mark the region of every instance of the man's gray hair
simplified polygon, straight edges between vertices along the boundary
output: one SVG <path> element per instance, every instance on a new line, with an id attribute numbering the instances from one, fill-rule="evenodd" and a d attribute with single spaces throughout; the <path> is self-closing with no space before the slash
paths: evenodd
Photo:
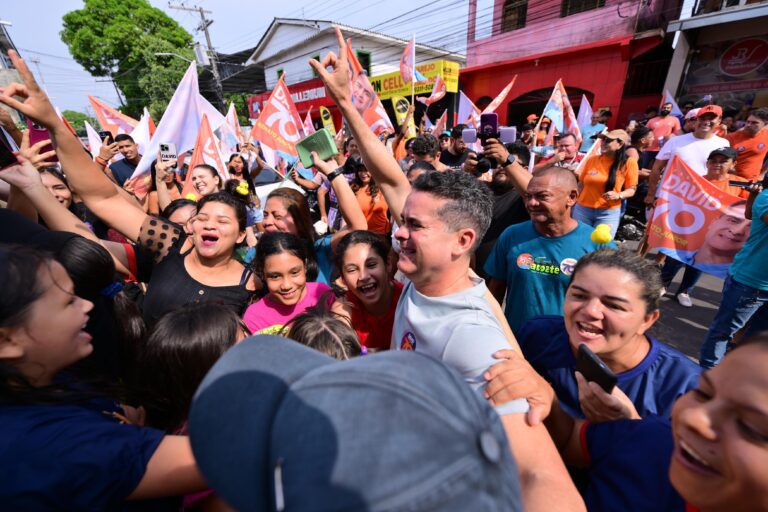
<path id="1" fill-rule="evenodd" d="M 471 251 L 476 250 L 490 225 L 493 209 L 493 203 L 489 189 L 474 177 L 462 171 L 449 171 L 445 172 L 431 171 L 420 176 L 413 182 L 413 191 L 428 193 L 447 202 L 439 211 L 440 218 L 451 230 L 456 231 L 466 228 L 470 228 L 474 230 L 477 236 Z"/>

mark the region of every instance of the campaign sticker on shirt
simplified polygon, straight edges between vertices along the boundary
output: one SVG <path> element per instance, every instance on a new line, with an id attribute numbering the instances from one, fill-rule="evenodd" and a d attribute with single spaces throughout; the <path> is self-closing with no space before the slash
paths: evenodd
<path id="1" fill-rule="evenodd" d="M 408 350 L 415 351 L 416 342 L 414 334 L 411 332 L 406 332 L 401 341 L 400 348 L 402 350 Z"/>
<path id="2" fill-rule="evenodd" d="M 590 170 L 587 174 L 587 175 L 592 176 L 597 176 L 599 173 L 599 171 L 595 170 Z"/>
<path id="3" fill-rule="evenodd" d="M 532 255 L 528 253 L 523 253 L 518 256 L 516 262 L 518 267 L 524 269 L 529 269 L 532 264 L 534 263 L 534 259 Z"/>
<path id="4" fill-rule="evenodd" d="M 764 143 L 760 143 L 757 145 L 757 149 L 759 150 L 763 150 L 766 146 Z"/>
<path id="5" fill-rule="evenodd" d="M 742 152 L 746 151 L 746 147 L 744 146 L 740 146 L 736 148 L 737 153 L 738 152 Z M 758 144 L 758 148 L 761 149 L 760 147 L 761 143 L 759 146 Z"/>
<path id="6" fill-rule="evenodd" d="M 561 271 L 564 275 L 569 276 L 572 274 L 576 264 L 577 264 L 577 260 L 573 258 L 566 258 L 560 262 L 560 268 Z"/>

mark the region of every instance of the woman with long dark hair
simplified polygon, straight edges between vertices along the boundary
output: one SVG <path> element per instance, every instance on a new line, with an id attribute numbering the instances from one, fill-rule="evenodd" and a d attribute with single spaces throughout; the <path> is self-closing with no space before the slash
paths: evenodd
<path id="1" fill-rule="evenodd" d="M 94 303 L 77 296 L 73 282 L 62 265 L 42 252 L 18 246 L 0 246 L 0 354 L 0 423 L 4 427 L 0 445 L 0 468 L 14 468 L 13 477 L 0 479 L 0 494 L 5 510 L 123 510 L 126 501 L 176 496 L 205 489 L 205 482 L 196 467 L 188 438 L 164 435 L 161 431 L 121 423 L 129 413 L 110 397 L 106 397 L 66 375 L 67 368 L 92 354 L 91 335 L 84 330 Z"/>
<path id="2" fill-rule="evenodd" d="M 361 209 L 366 218 L 368 225 L 368 230 L 380 235 L 388 235 L 391 229 L 391 225 L 388 216 L 388 206 L 383 195 L 359 156 L 350 156 L 345 163 L 345 167 L 349 166 L 354 168 L 355 173 L 351 187 L 355 194 Z"/>
<path id="3" fill-rule="evenodd" d="M 581 164 L 578 178 L 580 190 L 579 196 L 573 211 L 573 218 L 591 226 L 606 224 L 611 227 L 611 236 L 615 236 L 619 225 L 622 201 L 634 196 L 638 181 L 638 168 L 637 159 L 627 156 L 627 147 L 630 141 L 629 135 L 623 130 L 613 130 L 602 135 L 601 154 L 589 157 Z"/>

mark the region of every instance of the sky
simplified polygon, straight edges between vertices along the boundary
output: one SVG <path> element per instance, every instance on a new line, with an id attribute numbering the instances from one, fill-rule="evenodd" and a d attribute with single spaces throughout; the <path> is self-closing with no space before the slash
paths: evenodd
<path id="1" fill-rule="evenodd" d="M 461 45 L 466 33 L 467 0 L 326 0 L 268 0 L 176 0 L 173 5 L 200 6 L 212 12 L 206 16 L 214 21 L 209 30 L 214 48 L 221 53 L 232 53 L 255 46 L 274 17 L 284 17 L 333 20 L 357 27 L 371 29 L 392 35 L 408 38 L 415 32 L 419 41 L 427 41 L 436 46 L 444 46 L 432 40 L 437 36 L 454 49 L 456 44 Z M 54 104 L 62 110 L 73 110 L 92 114 L 87 98 L 88 94 L 95 96 L 116 107 L 120 104 L 112 82 L 105 79 L 93 77 L 70 57 L 67 46 L 59 38 L 64 13 L 84 7 L 82 0 L 32 0 L 22 1 L 5 1 L 0 14 L 0 19 L 13 23 L 7 29 L 11 38 L 37 78 L 47 90 Z M 152 5 L 164 11 L 192 34 L 195 40 L 205 44 L 204 33 L 196 30 L 200 21 L 199 14 L 170 9 L 167 0 L 149 0 Z M 418 16 L 407 14 L 419 7 Z"/>

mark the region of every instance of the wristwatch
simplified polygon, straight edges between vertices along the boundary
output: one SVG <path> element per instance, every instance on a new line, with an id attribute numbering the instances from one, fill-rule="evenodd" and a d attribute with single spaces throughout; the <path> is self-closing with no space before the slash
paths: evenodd
<path id="1" fill-rule="evenodd" d="M 504 167 L 511 165 L 516 161 L 516 157 L 514 155 L 510 154 L 509 154 L 505 162 L 504 163 Z"/>
<path id="2" fill-rule="evenodd" d="M 329 183 L 331 182 L 337 177 L 343 173 L 344 169 L 343 167 L 339 167 L 327 175 L 326 179 L 330 182 Z"/>

